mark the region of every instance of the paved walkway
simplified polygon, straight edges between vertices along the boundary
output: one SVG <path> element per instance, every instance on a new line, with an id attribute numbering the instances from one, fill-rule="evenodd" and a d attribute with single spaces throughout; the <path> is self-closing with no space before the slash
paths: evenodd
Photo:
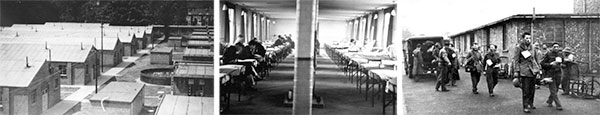
<path id="1" fill-rule="evenodd" d="M 68 113 L 69 113 L 69 111 L 83 100 L 85 100 L 83 99 L 89 95 L 89 94 L 94 93 L 95 89 L 94 86 L 87 86 L 67 85 L 61 85 L 61 87 L 77 87 L 81 88 L 79 89 L 75 92 L 58 103 L 43 113 L 41 114 L 46 115 L 62 115 Z"/>
<path id="2" fill-rule="evenodd" d="M 88 96 L 89 94 L 93 94 L 95 90 L 95 82 L 97 81 L 92 81 L 85 86 L 75 85 L 61 85 L 61 87 L 79 87 L 80 89 L 75 92 L 64 99 L 43 113 L 45 115 L 62 115 L 70 112 L 71 109 L 76 106 Z M 133 63 L 141 57 L 139 56 L 126 56 L 128 57 L 123 60 L 123 62 L 116 66 L 109 69 L 100 75 L 97 82 L 102 85 L 98 86 L 100 87 L 112 79 L 113 79 L 117 76 L 121 76 L 120 75 L 119 73 L 132 64 L 135 64 Z"/>
<path id="3" fill-rule="evenodd" d="M 136 60 L 140 58 L 140 56 L 127 56 L 127 58 L 122 61 L 124 62 L 122 62 L 116 66 L 109 69 L 100 75 L 105 76 L 112 76 L 116 77 L 117 76 L 121 76 L 120 72 L 124 70 L 126 68 L 132 65 Z"/>

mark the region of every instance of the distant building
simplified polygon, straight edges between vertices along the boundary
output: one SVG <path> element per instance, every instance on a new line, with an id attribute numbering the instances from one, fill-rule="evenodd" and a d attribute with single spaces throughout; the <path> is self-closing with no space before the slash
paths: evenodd
<path id="1" fill-rule="evenodd" d="M 214 98 L 212 97 L 198 97 L 190 96 L 170 95 L 166 95 L 161 101 L 161 102 L 155 113 L 155 115 L 212 115 L 214 112 L 213 108 Z"/>
<path id="2" fill-rule="evenodd" d="M 171 65 L 174 63 L 172 62 L 173 56 L 173 49 L 166 47 L 162 47 L 158 48 L 155 48 L 149 52 L 151 53 L 150 56 L 151 64 L 160 64 Z"/>
<path id="3" fill-rule="evenodd" d="M 145 85 L 144 84 L 129 82 L 112 82 L 107 85 L 100 91 L 89 99 L 93 107 L 93 111 L 103 112 L 103 107 L 107 111 L 121 115 L 127 114 L 132 115 L 139 115 L 142 110 L 144 106 L 144 89 Z"/>
<path id="4" fill-rule="evenodd" d="M 42 58 L 29 57 L 27 60 L 26 57 L 12 57 L 11 54 L 15 54 L 17 52 L 11 51 L 13 53 L 5 53 L 4 51 L 0 50 L 0 67 L 0 114 L 7 115 L 39 115 L 49 108 L 50 108 L 60 101 L 60 80 L 58 72 L 49 68 L 49 63 Z"/>

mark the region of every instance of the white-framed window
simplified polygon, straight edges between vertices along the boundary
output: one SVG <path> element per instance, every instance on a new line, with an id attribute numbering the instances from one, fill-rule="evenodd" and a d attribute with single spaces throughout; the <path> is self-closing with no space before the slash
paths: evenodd
<path id="1" fill-rule="evenodd" d="M 58 65 L 58 68 L 60 72 L 60 77 L 64 79 L 67 77 L 67 65 Z"/>

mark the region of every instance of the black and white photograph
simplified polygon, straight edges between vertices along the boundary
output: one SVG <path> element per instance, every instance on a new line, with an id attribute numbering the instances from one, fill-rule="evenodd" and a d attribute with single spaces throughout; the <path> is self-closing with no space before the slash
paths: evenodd
<path id="1" fill-rule="evenodd" d="M 296 114 L 300 115 L 311 114 L 335 114 L 346 115 L 363 114 L 367 115 L 378 114 L 386 114 L 391 115 L 400 114 L 396 108 L 397 86 L 399 55 L 401 40 L 393 37 L 400 37 L 395 33 L 396 6 L 395 0 L 221 0 L 219 5 L 220 35 L 220 95 L 220 107 L 222 115 L 237 114 Z"/>
<path id="2" fill-rule="evenodd" d="M 402 84 L 401 100 L 403 114 L 416 115 L 441 114 L 456 115 L 476 115 L 493 114 L 504 115 L 537 114 L 545 115 L 552 114 L 593 115 L 600 114 L 600 81 L 597 77 L 600 63 L 600 38 L 600 0 L 418 0 L 399 2 L 400 20 L 403 49 L 403 76 L 399 82 Z"/>
<path id="3" fill-rule="evenodd" d="M 550 115 L 600 115 L 600 12 L 600 0 L 0 0 L 0 115 L 241 115 L 489 115 L 525 115 L 529 114 Z"/>
<path id="4" fill-rule="evenodd" d="M 215 109 L 214 75 L 213 49 L 214 37 L 214 0 L 176 1 L 106 0 L 48 0 L 44 1 L 20 0 L 0 1 L 0 89 L 0 114 L 5 115 L 110 115 L 183 115 L 187 114 L 202 115 L 218 114 Z"/>

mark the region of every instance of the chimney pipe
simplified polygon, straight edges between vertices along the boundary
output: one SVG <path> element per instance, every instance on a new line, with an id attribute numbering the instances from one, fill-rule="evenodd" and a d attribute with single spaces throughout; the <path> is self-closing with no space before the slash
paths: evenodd
<path id="1" fill-rule="evenodd" d="M 81 41 L 81 50 L 84 50 L 83 43 Z"/>
<path id="2" fill-rule="evenodd" d="M 28 62 L 28 57 L 26 55 L 26 68 L 30 68 L 31 67 Z"/>

